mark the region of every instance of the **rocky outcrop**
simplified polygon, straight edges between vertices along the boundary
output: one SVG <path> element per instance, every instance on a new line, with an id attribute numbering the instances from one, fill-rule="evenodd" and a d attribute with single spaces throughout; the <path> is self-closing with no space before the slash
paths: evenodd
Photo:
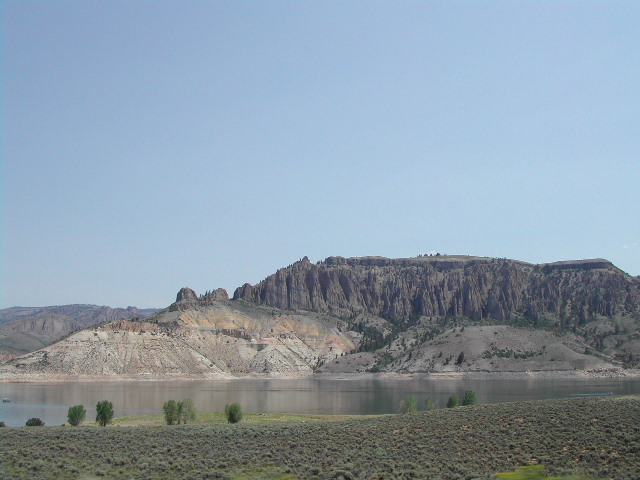
<path id="1" fill-rule="evenodd" d="M 176 298 L 176 303 L 185 302 L 190 302 L 197 301 L 198 298 L 194 290 L 187 287 L 182 287 L 179 291 Z"/>
<path id="2" fill-rule="evenodd" d="M 234 298 L 283 309 L 318 311 L 351 318 L 363 313 L 374 314 L 399 324 L 422 316 L 510 321 L 524 317 L 536 321 L 551 315 L 554 319 L 581 322 L 600 316 L 608 317 L 640 310 L 640 282 L 603 259 L 586 260 L 534 265 L 512 260 L 462 256 L 441 256 L 398 259 L 376 257 L 352 258 L 330 257 L 314 265 L 306 258 L 278 271 L 255 286 L 246 283 L 235 291 Z"/>
<path id="3" fill-rule="evenodd" d="M 224 288 L 219 288 L 210 292 L 205 293 L 204 295 L 198 296 L 195 291 L 187 287 L 183 287 L 178 293 L 176 298 L 176 302 L 169 307 L 170 310 L 178 310 L 183 311 L 195 308 L 201 308 L 207 306 L 213 305 L 219 302 L 225 302 L 230 299 L 227 292 Z"/>

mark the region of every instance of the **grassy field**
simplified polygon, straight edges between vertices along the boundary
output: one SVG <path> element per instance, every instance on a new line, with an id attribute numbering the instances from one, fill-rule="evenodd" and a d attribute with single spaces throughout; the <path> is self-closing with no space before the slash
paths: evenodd
<path id="1" fill-rule="evenodd" d="M 262 423 L 303 422 L 317 422 L 336 421 L 352 419 L 359 419 L 374 418 L 379 416 L 373 415 L 369 416 L 363 415 L 313 415 L 291 414 L 282 414 L 248 413 L 244 412 L 242 422 L 251 424 Z M 160 426 L 165 425 L 164 414 L 154 414 L 152 415 L 143 415 L 117 418 L 113 420 L 113 425 L 122 426 Z M 227 424 L 227 418 L 223 412 L 210 412 L 197 415 L 194 425 L 204 425 Z M 86 422 L 84 426 L 95 425 L 95 422 Z"/>
<path id="2" fill-rule="evenodd" d="M 282 480 L 305 479 L 389 479 L 400 478 L 439 479 L 491 479 L 495 473 L 510 471 L 522 465 L 542 464 L 549 474 L 561 475 L 574 473 L 602 479 L 631 480 L 640 478 L 640 397 L 606 397 L 485 405 L 370 418 L 333 421 L 312 421 L 304 415 L 304 421 L 269 421 L 261 423 L 209 424 L 205 417 L 200 424 L 168 426 L 54 427 L 0 428 L 0 479 L 109 479 L 200 480 L 222 478 L 253 479 L 274 478 Z"/>

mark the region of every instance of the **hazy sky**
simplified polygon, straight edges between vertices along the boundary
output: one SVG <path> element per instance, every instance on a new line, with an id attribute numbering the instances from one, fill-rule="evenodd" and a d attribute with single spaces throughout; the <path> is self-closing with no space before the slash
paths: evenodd
<path id="1" fill-rule="evenodd" d="M 114 306 L 163 307 L 171 303 L 180 287 L 189 286 L 199 293 L 219 287 L 232 290 L 245 282 L 255 283 L 306 255 L 314 262 L 332 255 L 407 257 L 431 251 L 518 259 L 534 263 L 604 256 L 629 274 L 640 275 L 640 1 L 422 1 L 418 2 L 324 1 L 6 1 L 2 1 L 2 164 L 1 307 L 89 303 Z"/>

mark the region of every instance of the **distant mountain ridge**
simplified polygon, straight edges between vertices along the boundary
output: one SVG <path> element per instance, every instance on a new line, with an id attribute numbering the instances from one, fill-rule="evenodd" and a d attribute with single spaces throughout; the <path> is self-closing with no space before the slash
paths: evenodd
<path id="1" fill-rule="evenodd" d="M 83 304 L 40 307 L 13 307 L 0 310 L 0 360 L 27 353 L 49 345 L 74 332 L 102 322 L 108 322 L 124 318 L 145 317 L 154 312 L 158 309 L 139 309 L 135 307 L 120 308 Z"/>
<path id="2" fill-rule="evenodd" d="M 24 373 L 48 375 L 221 375 L 225 376 L 373 372 L 413 373 L 572 372 L 617 372 L 640 366 L 640 279 L 630 276 L 602 258 L 535 265 L 515 260 L 462 256 L 421 256 L 403 259 L 330 257 L 314 264 L 306 257 L 271 275 L 256 285 L 245 284 L 236 290 L 231 301 L 223 288 L 200 296 L 187 287 L 179 290 L 175 303 L 145 319 L 112 322 L 76 333 L 56 344 L 5 363 L 1 369 L 13 375 Z"/>

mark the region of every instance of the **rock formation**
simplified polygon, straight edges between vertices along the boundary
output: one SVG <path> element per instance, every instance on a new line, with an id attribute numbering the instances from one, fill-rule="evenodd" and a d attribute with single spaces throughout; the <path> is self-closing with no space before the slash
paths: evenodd
<path id="1" fill-rule="evenodd" d="M 572 261 L 535 265 L 513 260 L 463 256 L 422 256 L 407 259 L 330 257 L 314 265 L 306 258 L 278 271 L 255 286 L 246 284 L 236 290 L 231 301 L 223 288 L 199 296 L 187 286 L 178 292 L 175 303 L 146 319 L 119 321 L 83 330 L 51 346 L 7 362 L 0 369 L 0 377 L 27 373 L 43 375 L 283 375 L 305 375 L 313 372 L 342 373 L 379 371 L 406 373 L 446 372 L 615 371 L 640 365 L 640 279 L 626 274 L 604 259 Z"/>
<path id="2" fill-rule="evenodd" d="M 363 334 L 360 349 L 378 349 L 405 332 L 414 332 L 415 328 L 424 328 L 424 332 L 412 339 L 416 346 L 458 324 L 501 324 L 555 330 L 579 335 L 584 343 L 582 349 L 591 349 L 622 365 L 635 366 L 640 365 L 640 281 L 620 270 L 605 259 L 567 261 L 536 265 L 513 260 L 463 256 L 424 256 L 415 258 L 391 259 L 379 257 L 350 258 L 332 257 L 313 265 L 306 257 L 290 266 L 279 270 L 255 286 L 246 283 L 235 291 L 234 298 L 284 309 L 323 312 L 350 320 L 350 326 Z M 358 320 L 368 314 L 387 320 L 390 324 L 384 333 Z M 396 359 L 408 353 L 408 348 L 395 351 Z M 401 365 L 397 363 L 384 368 L 393 369 Z"/>
<path id="3" fill-rule="evenodd" d="M 235 291 L 233 298 L 283 309 L 316 311 L 351 318 L 363 313 L 377 315 L 398 324 L 423 316 L 511 321 L 525 317 L 533 322 L 549 315 L 555 319 L 578 323 L 601 316 L 608 317 L 638 311 L 640 307 L 640 282 L 602 259 L 533 265 L 518 261 L 464 256 L 442 256 L 399 259 L 375 257 L 353 258 L 331 257 L 314 265 L 306 258 L 278 271 L 255 286 L 246 284 Z"/>

